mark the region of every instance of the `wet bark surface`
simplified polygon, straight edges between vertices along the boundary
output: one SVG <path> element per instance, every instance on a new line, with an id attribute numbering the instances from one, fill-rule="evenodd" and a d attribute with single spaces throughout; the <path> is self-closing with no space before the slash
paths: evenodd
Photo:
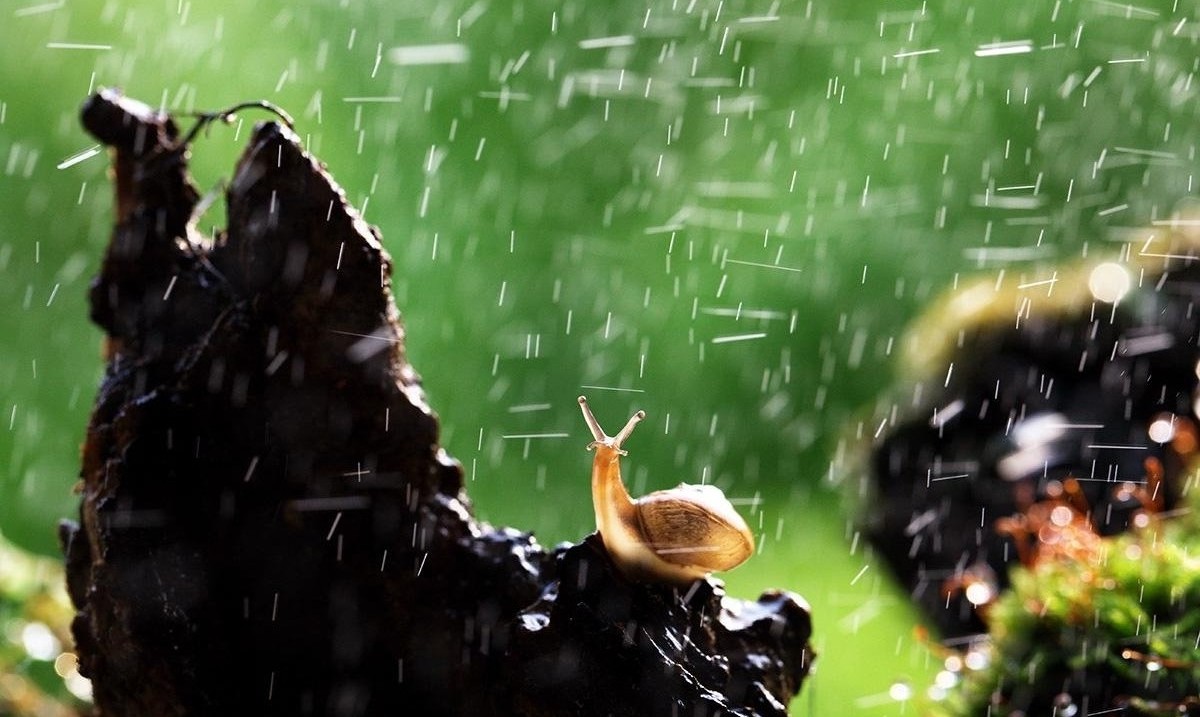
<path id="1" fill-rule="evenodd" d="M 225 194 L 229 228 L 208 242 L 189 225 L 200 199 L 186 172 L 189 147 L 171 118 L 109 90 L 89 98 L 82 112 L 86 129 L 113 150 L 116 217 L 110 246 L 91 292 L 92 319 L 107 332 L 107 368 L 88 429 L 83 458 L 80 521 L 62 525 L 70 595 L 79 611 L 73 625 L 82 672 L 92 679 L 99 715 L 281 714 L 610 715 L 781 715 L 811 666 L 808 605 L 791 593 L 767 592 L 755 603 L 727 598 L 719 580 L 698 581 L 690 590 L 628 582 L 616 573 L 597 538 L 548 552 L 530 534 L 481 524 L 473 518 L 459 465 L 439 448 L 437 420 L 404 353 L 404 332 L 389 288 L 392 265 L 378 234 L 346 203 L 343 192 L 288 127 L 270 121 L 257 126 Z"/>

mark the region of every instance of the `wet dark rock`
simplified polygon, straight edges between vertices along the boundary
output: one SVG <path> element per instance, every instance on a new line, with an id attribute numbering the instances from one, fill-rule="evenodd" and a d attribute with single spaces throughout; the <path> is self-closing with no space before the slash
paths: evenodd
<path id="1" fill-rule="evenodd" d="M 342 191 L 287 127 L 269 121 L 256 127 L 227 191 L 229 229 L 209 243 L 190 229 L 199 198 L 187 174 L 188 148 L 171 118 L 108 90 L 89 99 L 82 112 L 86 129 L 114 150 L 117 225 L 91 294 L 93 319 L 106 331 L 108 364 L 86 437 L 79 523 L 62 525 L 70 595 L 79 611 L 73 625 L 82 672 L 92 679 L 98 712 L 115 715 L 272 714 L 606 715 L 683 714 L 783 715 L 812 661 L 808 607 L 796 596 L 772 591 L 753 604 L 727 598 L 719 581 L 705 579 L 684 595 L 669 587 L 628 583 L 614 572 L 595 537 L 550 555 L 527 533 L 480 524 L 472 516 L 459 465 L 439 448 L 437 422 L 404 352 L 404 335 L 390 290 L 391 262 L 377 235 L 345 201 Z"/>
<path id="2" fill-rule="evenodd" d="M 998 591 L 1007 588 L 1009 568 L 1037 548 L 1035 534 L 1022 541 L 996 530 L 999 522 L 1019 515 L 1073 479 L 1080 492 L 1074 501 L 1100 536 L 1126 531 L 1136 513 L 1150 506 L 1124 488 L 1147 485 L 1160 511 L 1177 506 L 1198 421 L 1195 412 L 1200 314 L 1193 309 L 1200 285 L 1200 265 L 1182 255 L 1192 251 L 1184 246 L 1156 266 L 1129 264 L 1137 286 L 1115 306 L 1091 300 L 1070 309 L 1035 311 L 1009 322 L 1008 293 L 995 298 L 1006 320 L 944 327 L 957 344 L 946 365 L 930 366 L 936 377 L 897 390 L 898 403 L 913 407 L 890 426 L 873 449 L 865 479 L 869 499 L 862 515 L 863 531 L 944 638 L 953 638 L 986 631 L 985 621 L 961 589 L 963 580 L 982 580 Z M 1172 423 L 1178 440 L 1157 442 L 1148 435 L 1149 425 L 1160 417 Z M 1154 488 L 1147 460 L 1158 462 L 1162 484 Z M 1076 287 L 1055 287 L 1059 293 L 1078 291 Z"/>
<path id="3" fill-rule="evenodd" d="M 687 591 L 667 586 L 631 585 L 616 572 L 597 534 L 563 551 L 558 558 L 558 581 L 548 586 L 540 599 L 518 615 L 511 647 L 511 678 L 516 686 L 518 712 L 531 715 L 594 714 L 629 715 L 786 715 L 786 697 L 797 692 L 814 656 L 807 642 L 812 630 L 808 605 L 796 595 L 778 592 L 764 594 L 756 604 L 725 597 L 723 585 L 714 579 L 695 581 Z"/>

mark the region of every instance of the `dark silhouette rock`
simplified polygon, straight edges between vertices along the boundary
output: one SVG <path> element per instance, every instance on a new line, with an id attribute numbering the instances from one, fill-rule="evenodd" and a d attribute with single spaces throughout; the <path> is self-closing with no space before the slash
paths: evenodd
<path id="1" fill-rule="evenodd" d="M 70 594 L 79 611 L 73 625 L 82 672 L 91 678 L 100 715 L 282 714 L 603 715 L 784 715 L 812 660 L 808 607 L 796 596 L 772 591 L 753 604 L 724 597 L 719 580 L 698 581 L 685 595 L 670 587 L 629 583 L 615 573 L 596 538 L 549 554 L 528 533 L 489 527 L 473 519 L 459 465 L 439 448 L 437 420 L 404 353 L 404 335 L 390 290 L 391 262 L 376 232 L 346 203 L 342 191 L 287 126 L 270 121 L 257 126 L 227 188 L 228 230 L 208 243 L 189 226 L 200 197 L 186 174 L 189 146 L 170 117 L 109 90 L 87 100 L 83 125 L 114 152 L 117 226 L 91 293 L 92 317 L 108 334 L 108 365 L 88 430 L 83 456 L 81 522 L 62 525 Z"/>

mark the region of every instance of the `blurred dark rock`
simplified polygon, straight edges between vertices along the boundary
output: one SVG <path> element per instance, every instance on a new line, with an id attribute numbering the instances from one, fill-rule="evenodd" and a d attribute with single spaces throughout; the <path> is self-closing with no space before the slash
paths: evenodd
<path id="1" fill-rule="evenodd" d="M 699 581 L 685 595 L 670 587 L 628 583 L 614 572 L 596 538 L 548 555 L 529 534 L 480 524 L 472 516 L 459 465 L 439 448 L 437 423 L 404 352 L 404 335 L 390 290 L 391 262 L 376 231 L 348 206 L 341 190 L 289 128 L 270 122 L 257 126 L 227 191 L 229 229 L 208 244 L 191 229 L 199 197 L 187 174 L 188 147 L 170 117 L 107 90 L 89 99 L 82 110 L 85 128 L 114 151 L 117 226 L 91 295 L 93 319 L 106 331 L 108 364 L 85 440 L 80 523 L 62 525 L 69 592 L 79 611 L 73 625 L 82 672 L 92 680 L 99 715 L 287 714 L 590 715 L 782 715 L 811 664 L 809 609 L 796 595 L 771 592 L 754 604 L 725 597 L 719 580 Z"/>
<path id="2" fill-rule="evenodd" d="M 994 596 L 1009 586 L 1008 569 L 1038 550 L 1036 530 L 1022 539 L 997 529 L 1041 502 L 1063 501 L 1085 515 L 1097 535 L 1110 536 L 1127 530 L 1138 511 L 1165 511 L 1176 507 L 1196 448 L 1200 316 L 1193 304 L 1200 290 L 1200 265 L 1189 257 L 1196 242 L 1181 241 L 1168 253 L 1149 253 L 1128 263 L 1133 289 L 1115 305 L 1092 299 L 1086 287 L 1058 285 L 1057 294 L 1084 297 L 1069 308 L 1044 299 L 1042 309 L 1023 313 L 1019 321 L 1010 321 L 1020 298 L 996 288 L 981 321 L 959 324 L 934 314 L 925 321 L 938 321 L 955 346 L 943 363 L 934 363 L 928 380 L 903 385 L 896 392 L 898 405 L 910 405 L 877 440 L 865 474 L 864 533 L 944 638 L 956 638 L 987 631 L 979 606 L 968 600 L 963 588 L 972 582 L 982 582 Z M 1170 425 L 1169 435 L 1155 441 L 1148 429 L 1157 420 Z"/>

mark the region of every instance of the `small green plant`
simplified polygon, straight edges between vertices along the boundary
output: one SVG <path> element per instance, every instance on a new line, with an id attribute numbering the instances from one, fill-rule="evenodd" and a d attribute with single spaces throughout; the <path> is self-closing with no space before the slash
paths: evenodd
<path id="1" fill-rule="evenodd" d="M 1029 564 L 1013 569 L 1011 586 L 985 613 L 990 634 L 969 646 L 966 652 L 949 655 L 932 691 L 935 715 L 1046 715 L 1068 717 L 1102 714 L 1149 715 L 1200 714 L 1200 523 L 1192 475 L 1187 478 L 1182 506 L 1169 514 L 1144 514 L 1133 531 L 1106 538 L 1097 537 L 1081 522 L 1041 525 L 1041 548 Z"/>

